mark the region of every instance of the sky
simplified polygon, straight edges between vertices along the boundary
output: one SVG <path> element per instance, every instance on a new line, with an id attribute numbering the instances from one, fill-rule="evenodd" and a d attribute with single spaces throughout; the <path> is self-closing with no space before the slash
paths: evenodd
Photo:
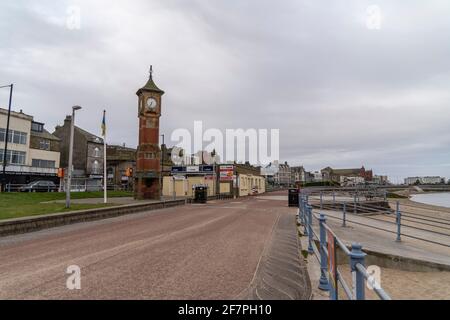
<path id="1" fill-rule="evenodd" d="M 201 120 L 205 129 L 280 129 L 280 160 L 293 165 L 304 165 L 307 170 L 319 170 L 327 166 L 338 168 L 366 166 L 398 183 L 405 176 L 438 175 L 450 178 L 450 2 L 445 0 L 373 1 L 357 0 L 335 1 L 313 0 L 221 0 L 45 1 L 17 0 L 0 2 L 0 85 L 14 83 L 13 108 L 32 115 L 52 132 L 56 124 L 61 124 L 73 105 L 81 105 L 76 122 L 81 127 L 99 136 L 103 108 L 107 110 L 108 142 L 135 147 L 137 143 L 137 90 L 147 82 L 149 65 L 153 65 L 155 83 L 167 93 L 163 96 L 161 131 L 168 138 L 176 128 L 193 129 L 194 121 Z M 7 107 L 9 91 L 0 88 L 0 106 Z"/>

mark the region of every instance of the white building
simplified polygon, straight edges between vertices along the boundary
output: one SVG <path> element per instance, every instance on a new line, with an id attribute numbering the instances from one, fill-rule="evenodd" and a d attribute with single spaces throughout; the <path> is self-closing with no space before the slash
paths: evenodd
<path id="1" fill-rule="evenodd" d="M 363 177 L 357 176 L 340 176 L 340 184 L 341 186 L 348 187 L 360 185 L 365 183 L 365 179 Z"/>
<path id="2" fill-rule="evenodd" d="M 323 181 L 323 177 L 321 172 L 319 171 L 315 171 L 311 173 L 313 176 L 313 181 L 316 182 L 321 182 Z"/>
<path id="3" fill-rule="evenodd" d="M 411 177 L 405 178 L 405 184 L 408 185 L 413 185 L 419 182 L 419 184 L 438 184 L 445 183 L 445 178 L 438 176 L 427 176 L 423 177 Z"/>
<path id="4" fill-rule="evenodd" d="M 6 158 L 7 163 L 6 168 L 6 181 L 12 184 L 25 184 L 37 180 L 51 180 L 57 183 L 57 171 L 59 167 L 60 158 L 59 145 L 59 139 L 45 130 L 43 123 L 35 122 L 33 117 L 22 112 L 17 112 L 11 111 Z M 3 165 L 8 111 L 0 107 L 0 170 L 3 170 Z"/>

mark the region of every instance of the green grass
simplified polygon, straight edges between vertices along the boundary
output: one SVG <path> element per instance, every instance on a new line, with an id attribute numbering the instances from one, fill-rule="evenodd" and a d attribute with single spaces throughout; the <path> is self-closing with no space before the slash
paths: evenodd
<path id="1" fill-rule="evenodd" d="M 71 209 L 66 209 L 64 203 L 42 203 L 46 202 L 65 199 L 65 193 L 0 193 L 0 220 L 5 219 L 54 213 L 88 209 L 110 206 L 109 204 L 71 204 Z M 103 192 L 80 192 L 78 193 L 71 193 L 71 198 L 74 199 L 99 198 L 103 198 Z M 132 196 L 132 192 L 114 191 L 108 191 L 108 197 L 127 197 Z"/>

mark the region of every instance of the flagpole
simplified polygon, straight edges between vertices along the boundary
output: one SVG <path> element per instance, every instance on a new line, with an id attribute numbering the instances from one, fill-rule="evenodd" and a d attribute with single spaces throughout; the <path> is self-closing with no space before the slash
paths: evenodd
<path id="1" fill-rule="evenodd" d="M 106 114 L 106 110 L 104 110 L 103 115 L 103 130 L 104 150 L 104 164 L 103 166 L 104 170 L 103 174 L 104 173 L 104 202 L 106 205 L 107 201 L 107 166 L 106 153 L 107 149 L 106 142 L 106 118 L 105 120 Z"/>

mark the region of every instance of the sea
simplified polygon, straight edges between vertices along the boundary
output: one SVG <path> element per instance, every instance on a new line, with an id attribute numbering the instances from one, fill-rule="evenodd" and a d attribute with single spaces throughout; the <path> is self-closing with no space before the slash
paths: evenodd
<path id="1" fill-rule="evenodd" d="M 443 193 L 433 193 L 421 194 L 413 195 L 410 200 L 417 202 L 432 205 L 450 208 L 450 193 L 445 192 Z"/>

